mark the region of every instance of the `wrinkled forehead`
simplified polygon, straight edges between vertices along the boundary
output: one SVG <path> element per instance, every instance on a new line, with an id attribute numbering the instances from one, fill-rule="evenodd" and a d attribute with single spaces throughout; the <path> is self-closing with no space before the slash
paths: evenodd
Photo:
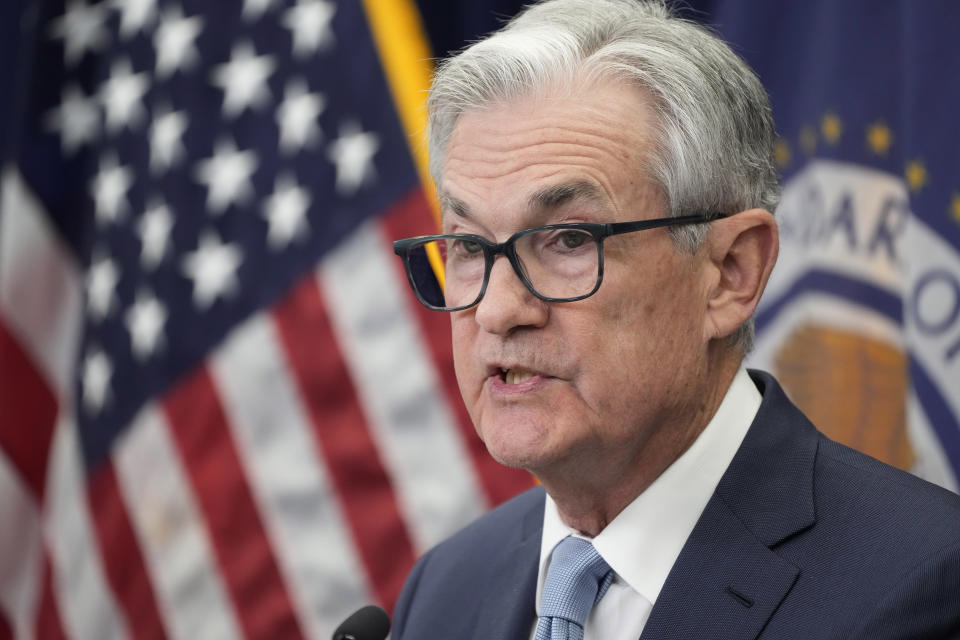
<path id="1" fill-rule="evenodd" d="M 476 211 L 494 203 L 534 212 L 555 210 L 569 203 L 599 203 L 605 201 L 616 211 L 624 202 L 649 199 L 648 159 L 655 135 L 653 120 L 655 116 L 643 92 L 627 83 L 605 81 L 552 92 L 538 92 L 464 112 L 457 121 L 446 149 L 438 191 L 444 216 L 472 217 Z"/>

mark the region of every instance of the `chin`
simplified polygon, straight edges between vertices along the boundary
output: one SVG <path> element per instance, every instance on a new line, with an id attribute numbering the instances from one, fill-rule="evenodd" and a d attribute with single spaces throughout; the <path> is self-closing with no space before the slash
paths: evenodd
<path id="1" fill-rule="evenodd" d="M 530 467 L 529 460 L 522 457 L 510 455 L 500 455 L 499 453 L 492 451 L 488 448 L 488 451 L 495 461 L 505 467 L 530 471 Z"/>
<path id="2" fill-rule="evenodd" d="M 483 430 L 478 430 L 491 456 L 499 463 L 508 467 L 522 469 L 529 471 L 541 467 L 546 462 L 549 455 L 546 449 L 546 431 L 539 429 L 507 426 L 499 429 L 495 428 Z"/>

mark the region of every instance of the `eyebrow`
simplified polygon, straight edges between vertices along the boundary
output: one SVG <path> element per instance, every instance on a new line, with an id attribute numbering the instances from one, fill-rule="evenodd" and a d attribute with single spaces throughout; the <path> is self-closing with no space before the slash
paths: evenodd
<path id="1" fill-rule="evenodd" d="M 469 206 L 464 202 L 444 191 L 439 191 L 438 196 L 439 202 L 441 207 L 441 211 L 449 211 L 461 218 L 471 219 L 472 215 Z"/>
<path id="2" fill-rule="evenodd" d="M 528 207 L 532 210 L 549 210 L 556 209 L 568 203 L 580 200 L 594 201 L 600 199 L 600 192 L 594 184 L 584 181 L 577 181 L 548 187 L 531 195 L 528 201 Z"/>

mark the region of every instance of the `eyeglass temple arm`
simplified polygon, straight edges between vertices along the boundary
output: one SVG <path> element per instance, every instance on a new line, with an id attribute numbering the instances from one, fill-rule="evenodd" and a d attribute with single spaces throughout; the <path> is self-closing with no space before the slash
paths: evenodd
<path id="1" fill-rule="evenodd" d="M 669 226 L 676 226 L 690 224 L 701 224 L 728 217 L 730 214 L 720 213 L 713 214 L 698 214 L 648 220 L 614 223 L 607 223 L 607 229 L 608 235 L 615 235 L 654 228 Z"/>

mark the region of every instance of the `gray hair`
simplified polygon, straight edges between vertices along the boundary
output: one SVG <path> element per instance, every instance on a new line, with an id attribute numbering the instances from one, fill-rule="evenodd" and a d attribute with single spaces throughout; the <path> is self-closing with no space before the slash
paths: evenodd
<path id="1" fill-rule="evenodd" d="M 774 211 L 779 198 L 778 176 L 773 159 L 774 132 L 768 97 L 757 77 L 731 49 L 704 27 L 673 16 L 664 0 L 548 0 L 529 6 L 502 29 L 439 64 L 428 99 L 430 170 L 440 188 L 446 148 L 461 114 L 522 97 L 546 88 L 568 86 L 578 81 L 614 78 L 640 87 L 648 97 L 655 116 L 651 152 L 641 168 L 661 190 L 670 216 L 698 213 L 732 213 L 756 207 Z M 674 236 L 679 248 L 695 252 L 708 232 L 706 224 L 674 228 Z M 730 337 L 733 342 L 747 350 L 752 346 L 753 324 L 751 319 Z"/>

